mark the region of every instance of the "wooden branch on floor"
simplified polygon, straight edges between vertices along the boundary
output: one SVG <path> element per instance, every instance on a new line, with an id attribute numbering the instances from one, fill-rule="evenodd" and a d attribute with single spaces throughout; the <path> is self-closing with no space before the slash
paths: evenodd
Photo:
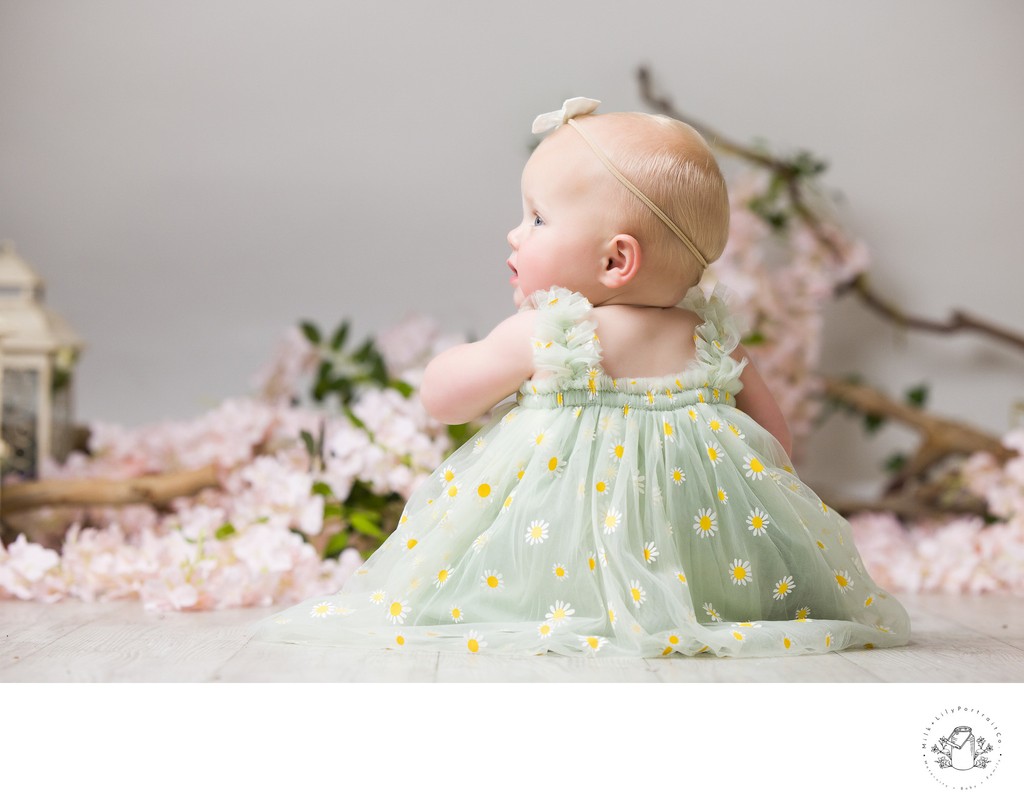
<path id="1" fill-rule="evenodd" d="M 144 503 L 156 506 L 165 506 L 175 498 L 191 496 L 206 488 L 220 486 L 217 468 L 212 464 L 198 469 L 142 476 L 136 478 L 117 480 L 102 479 L 48 480 L 12 484 L 3 487 L 0 509 L 6 514 L 44 507 L 71 506 L 83 507 L 96 506 L 115 506 Z"/>

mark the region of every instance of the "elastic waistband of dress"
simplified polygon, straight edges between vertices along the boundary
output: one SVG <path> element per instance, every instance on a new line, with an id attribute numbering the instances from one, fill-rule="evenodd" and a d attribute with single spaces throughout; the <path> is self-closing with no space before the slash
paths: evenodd
<path id="1" fill-rule="evenodd" d="M 721 404 L 735 406 L 735 398 L 729 390 L 707 387 L 676 390 L 669 388 L 631 392 L 602 390 L 598 392 L 582 389 L 567 389 L 548 393 L 519 390 L 515 402 L 521 407 L 544 409 L 588 406 L 617 407 L 640 410 L 654 410 L 667 411 L 700 404 Z"/>

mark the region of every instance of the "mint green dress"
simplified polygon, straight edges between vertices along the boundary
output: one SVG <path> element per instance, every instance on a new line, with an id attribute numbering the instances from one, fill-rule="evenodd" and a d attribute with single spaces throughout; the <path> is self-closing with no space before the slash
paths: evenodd
<path id="1" fill-rule="evenodd" d="M 695 333 L 696 356 L 679 374 L 655 378 L 613 379 L 604 373 L 590 303 L 581 295 L 558 287 L 533 294 L 522 307 L 538 309 L 534 342 L 535 366 L 548 376 L 522 385 L 514 405 L 505 406 L 472 440 L 454 453 L 410 498 L 397 529 L 335 595 L 314 598 L 264 619 L 255 636 L 262 640 L 403 650 L 422 649 L 484 654 L 540 654 L 652 657 L 672 655 L 779 656 L 906 644 L 910 619 L 900 603 L 871 580 L 853 543 L 848 523 L 799 480 L 778 441 L 734 405 L 743 365 L 730 356 L 740 339 L 720 299 L 694 289 L 683 303 L 705 320 Z"/>

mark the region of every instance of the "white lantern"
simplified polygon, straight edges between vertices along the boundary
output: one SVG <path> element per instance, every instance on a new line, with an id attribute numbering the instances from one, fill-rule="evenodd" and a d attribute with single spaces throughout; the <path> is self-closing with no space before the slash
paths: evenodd
<path id="1" fill-rule="evenodd" d="M 73 369 L 83 343 L 61 318 L 43 305 L 44 287 L 42 280 L 16 253 L 10 241 L 0 245 L 0 328 L 2 381 L 0 385 L 3 406 L 0 427 L 6 451 L 2 470 L 28 478 L 37 477 L 42 458 L 49 456 L 63 459 L 70 450 L 73 439 Z"/>

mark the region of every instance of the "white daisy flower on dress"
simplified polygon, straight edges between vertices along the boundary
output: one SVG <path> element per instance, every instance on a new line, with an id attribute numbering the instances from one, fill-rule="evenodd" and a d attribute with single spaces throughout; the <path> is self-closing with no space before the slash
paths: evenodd
<path id="1" fill-rule="evenodd" d="M 687 584 L 687 579 L 685 573 L 682 571 L 676 571 L 675 575 L 678 581 L 683 584 Z"/>
<path id="2" fill-rule="evenodd" d="M 670 473 L 670 478 L 675 485 L 681 485 L 686 479 L 684 471 L 679 467 L 674 467 Z"/>
<path id="3" fill-rule="evenodd" d="M 493 490 L 490 484 L 484 481 L 483 483 L 479 484 L 476 491 L 478 497 L 478 501 L 482 503 L 490 503 L 493 499 Z"/>
<path id="4" fill-rule="evenodd" d="M 722 620 L 720 615 L 710 602 L 705 602 L 702 607 L 707 615 L 715 622 L 721 622 Z"/>
<path id="5" fill-rule="evenodd" d="M 608 567 L 608 562 L 606 552 L 603 548 L 599 552 L 598 557 L 602 567 Z"/>
<path id="6" fill-rule="evenodd" d="M 412 550 L 418 543 L 418 539 L 412 536 L 408 535 L 402 539 L 404 545 L 407 550 Z"/>
<path id="7" fill-rule="evenodd" d="M 584 650 L 596 653 L 608 643 L 607 638 L 600 636 L 579 636 L 581 642 L 581 646 Z"/>
<path id="8" fill-rule="evenodd" d="M 730 575 L 734 584 L 741 585 L 746 585 L 750 579 L 751 575 L 751 566 L 749 561 L 745 561 L 738 559 L 734 559 L 729 569 Z"/>
<path id="9" fill-rule="evenodd" d="M 506 498 L 502 505 L 501 512 L 504 513 L 508 512 L 512 506 L 514 499 L 515 492 L 511 492 Z"/>
<path id="10" fill-rule="evenodd" d="M 746 439 L 744 434 L 737 425 L 730 423 L 728 426 L 730 431 L 739 439 Z"/>
<path id="11" fill-rule="evenodd" d="M 755 508 L 746 519 L 748 528 L 754 536 L 759 536 L 764 535 L 767 531 L 767 526 L 770 524 L 769 515 L 762 510 Z"/>
<path id="12" fill-rule="evenodd" d="M 569 602 L 557 601 L 550 607 L 545 617 L 552 622 L 556 624 L 566 620 L 576 612 Z"/>
<path id="13" fill-rule="evenodd" d="M 566 566 L 561 563 L 557 563 L 552 566 L 552 571 L 556 579 L 560 581 L 566 581 L 568 578 L 568 571 Z"/>
<path id="14" fill-rule="evenodd" d="M 553 632 L 553 628 L 551 624 L 546 622 L 539 625 L 537 630 L 538 634 L 541 638 L 546 638 L 550 636 Z"/>
<path id="15" fill-rule="evenodd" d="M 437 572 L 434 583 L 436 588 L 439 589 L 443 587 L 447 582 L 453 570 L 449 567 L 445 567 Z"/>
<path id="16" fill-rule="evenodd" d="M 323 601 L 313 606 L 310 615 L 313 618 L 325 618 L 334 613 L 334 605 L 327 601 Z"/>
<path id="17" fill-rule="evenodd" d="M 458 623 L 464 621 L 464 616 L 463 612 L 461 608 L 453 605 L 449 613 L 451 618 L 454 623 Z"/>
<path id="18" fill-rule="evenodd" d="M 646 591 L 643 589 L 639 580 L 632 580 L 629 584 L 630 589 L 629 592 L 633 602 L 637 607 L 646 602 Z"/>
<path id="19" fill-rule="evenodd" d="M 667 420 L 663 420 L 663 433 L 665 441 L 669 443 L 675 443 L 674 429 L 673 425 Z"/>
<path id="20" fill-rule="evenodd" d="M 624 445 L 620 443 L 613 446 L 609 453 L 610 457 L 615 461 L 620 461 L 624 457 L 625 449 Z"/>
<path id="21" fill-rule="evenodd" d="M 473 450 L 473 454 L 477 454 L 481 452 L 485 448 L 486 444 L 486 439 L 481 438 L 477 438 L 474 443 Z"/>
<path id="22" fill-rule="evenodd" d="M 710 462 L 714 465 L 721 463 L 724 457 L 722 447 L 717 442 L 711 441 L 713 442 L 705 442 L 706 450 Z"/>
<path id="23" fill-rule="evenodd" d="M 564 471 L 566 464 L 565 460 L 556 455 L 549 458 L 546 464 L 546 472 L 550 478 L 557 478 Z"/>
<path id="24" fill-rule="evenodd" d="M 487 644 L 484 640 L 482 635 L 475 631 L 470 631 L 464 636 L 467 650 L 472 653 L 477 653 L 483 648 L 487 646 Z"/>
<path id="25" fill-rule="evenodd" d="M 809 607 L 804 606 L 796 610 L 795 617 L 796 621 L 807 621 L 811 612 Z"/>
<path id="26" fill-rule="evenodd" d="M 879 623 L 875 625 L 876 629 L 884 633 L 891 633 L 891 628 L 883 625 Z"/>
<path id="27" fill-rule="evenodd" d="M 611 534 L 619 527 L 622 515 L 619 511 L 613 508 L 609 508 L 606 512 L 603 522 L 603 530 L 605 534 Z"/>
<path id="28" fill-rule="evenodd" d="M 868 607 L 872 605 L 874 601 L 874 597 L 873 594 L 868 596 L 867 597 L 864 602 L 864 607 Z"/>
<path id="29" fill-rule="evenodd" d="M 764 476 L 766 472 L 766 468 L 760 459 L 752 455 L 748 455 L 744 457 L 744 463 L 745 477 L 755 480 L 761 480 Z"/>
<path id="30" fill-rule="evenodd" d="M 613 606 L 612 607 L 609 603 L 607 611 L 608 618 L 611 625 L 614 628 L 617 622 L 617 614 Z"/>
<path id="31" fill-rule="evenodd" d="M 578 419 L 582 413 L 583 409 L 580 405 L 573 408 L 572 414 L 574 419 Z"/>
<path id="32" fill-rule="evenodd" d="M 724 425 L 719 419 L 715 418 L 711 418 L 708 422 L 708 426 L 711 431 L 717 433 L 723 429 Z"/>
<path id="33" fill-rule="evenodd" d="M 532 434 L 531 439 L 531 443 L 535 446 L 542 446 L 548 438 L 548 434 L 542 430 Z"/>
<path id="34" fill-rule="evenodd" d="M 372 593 L 369 597 L 370 602 L 378 605 L 383 603 L 386 598 L 386 594 L 384 590 L 378 589 Z"/>
<path id="35" fill-rule="evenodd" d="M 829 630 L 824 637 L 824 644 L 826 648 L 830 648 L 832 644 L 833 636 Z"/>
<path id="36" fill-rule="evenodd" d="M 717 530 L 717 514 L 709 508 L 699 510 L 694 517 L 695 522 L 693 526 L 694 530 L 703 538 L 714 536 Z"/>
<path id="37" fill-rule="evenodd" d="M 657 481 L 652 482 L 651 498 L 653 503 L 658 504 L 662 503 L 663 499 L 662 489 Z"/>
<path id="38" fill-rule="evenodd" d="M 595 554 L 591 553 L 588 557 L 587 562 L 588 567 L 591 572 L 595 572 L 597 564 L 597 560 Z"/>
<path id="39" fill-rule="evenodd" d="M 407 601 L 401 600 L 393 600 L 388 607 L 387 618 L 392 624 L 402 624 L 410 611 Z"/>
<path id="40" fill-rule="evenodd" d="M 515 419 L 518 415 L 518 409 L 511 409 L 501 420 L 502 425 L 506 425 Z"/>
<path id="41" fill-rule="evenodd" d="M 646 476 L 633 473 L 633 479 L 634 487 L 639 495 L 644 495 L 645 493 Z"/>
<path id="42" fill-rule="evenodd" d="M 646 543 L 643 549 L 643 559 L 649 564 L 653 563 L 657 559 L 659 552 L 653 541 Z"/>
<path id="43" fill-rule="evenodd" d="M 472 547 L 475 552 L 479 552 L 489 541 L 490 537 L 489 533 L 486 532 L 479 535 L 473 542 Z"/>
<path id="44" fill-rule="evenodd" d="M 446 485 L 450 484 L 455 480 L 456 472 L 453 466 L 448 465 L 441 470 L 439 474 L 442 484 Z"/>
<path id="45" fill-rule="evenodd" d="M 791 576 L 787 576 L 775 583 L 773 591 L 773 599 L 778 600 L 782 600 L 792 592 L 795 588 L 795 584 L 793 579 Z"/>
<path id="46" fill-rule="evenodd" d="M 720 486 L 717 490 L 716 495 L 719 501 L 723 504 L 727 504 L 729 499 L 727 492 L 722 488 Z"/>
<path id="47" fill-rule="evenodd" d="M 691 407 L 692 408 L 688 408 L 687 412 L 692 422 L 696 422 L 699 417 L 696 409 Z"/>
<path id="48" fill-rule="evenodd" d="M 833 569 L 833 573 L 837 584 L 839 588 L 842 592 L 845 592 L 853 587 L 853 582 L 846 570 L 841 571 Z"/>
<path id="49" fill-rule="evenodd" d="M 444 496 L 450 500 L 454 500 L 458 495 L 460 490 L 458 485 L 453 482 L 444 490 Z M 446 511 L 443 519 L 447 519 L 448 512 Z"/>
<path id="50" fill-rule="evenodd" d="M 543 520 L 534 520 L 529 526 L 524 537 L 528 545 L 535 545 L 543 543 L 548 537 L 548 532 L 550 527 L 549 523 Z"/>
<path id="51" fill-rule="evenodd" d="M 503 575 L 497 571 L 491 570 L 486 570 L 481 578 L 481 585 L 495 591 L 499 591 L 504 589 Z"/>

